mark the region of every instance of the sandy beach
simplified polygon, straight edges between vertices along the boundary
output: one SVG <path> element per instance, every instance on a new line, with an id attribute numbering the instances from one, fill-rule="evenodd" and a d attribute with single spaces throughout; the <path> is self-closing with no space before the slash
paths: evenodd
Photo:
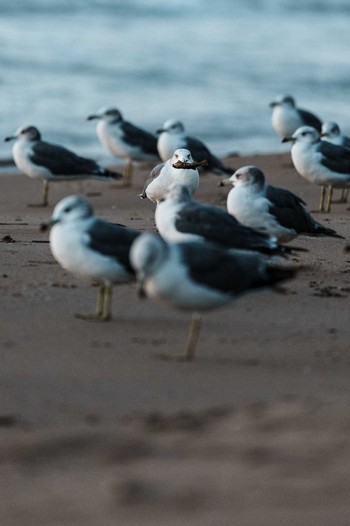
<path id="1" fill-rule="evenodd" d="M 97 216 L 142 230 L 154 230 L 154 205 L 137 197 L 151 166 L 137 167 L 132 188 L 121 188 L 119 183 L 89 181 L 51 184 L 48 208 L 30 208 L 26 204 L 40 201 L 41 182 L 12 172 L 0 177 L 0 305 L 1 394 L 0 401 L 0 526 L 30 526 L 189 525 L 290 526 L 300 524 L 323 526 L 348 524 L 350 509 L 350 381 L 349 319 L 350 257 L 344 249 L 350 237 L 350 213 L 347 204 L 334 204 L 331 213 L 313 215 L 346 239 L 301 237 L 291 243 L 309 250 L 292 255 L 292 262 L 303 267 L 296 279 L 285 284 L 283 294 L 268 291 L 244 296 L 224 309 L 205 315 L 194 363 L 163 362 L 157 354 L 176 355 L 184 349 L 190 317 L 151 300 L 138 300 L 135 284 L 114 287 L 113 318 L 109 323 L 91 323 L 74 318 L 74 312 L 90 312 L 94 307 L 97 288 L 64 272 L 51 256 L 47 233 L 40 232 L 39 224 L 50 217 L 54 205 L 66 195 L 80 193 L 90 200 Z M 288 154 L 226 158 L 225 163 L 235 168 L 252 163 L 262 168 L 269 183 L 287 188 L 302 196 L 311 211 L 318 207 L 319 189 L 296 174 Z M 202 176 L 196 199 L 224 207 L 229 189 L 217 187 L 218 178 L 211 174 Z"/>

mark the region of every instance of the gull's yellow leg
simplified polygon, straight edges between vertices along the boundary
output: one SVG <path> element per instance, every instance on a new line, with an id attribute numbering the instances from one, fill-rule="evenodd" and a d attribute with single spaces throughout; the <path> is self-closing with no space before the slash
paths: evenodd
<path id="1" fill-rule="evenodd" d="M 343 203 L 347 203 L 348 200 L 349 190 L 348 188 L 343 188 L 342 191 L 341 198 L 341 202 Z"/>
<path id="2" fill-rule="evenodd" d="M 101 318 L 100 316 L 101 321 L 107 321 L 111 319 L 111 315 L 112 295 L 112 286 L 110 285 L 105 285 L 104 288 L 103 310 L 102 313 Z"/>
<path id="3" fill-rule="evenodd" d="M 48 180 L 44 179 L 43 182 L 43 183 L 42 202 L 38 204 L 28 204 L 28 206 L 33 207 L 44 207 L 48 206 L 48 198 L 49 184 Z"/>
<path id="4" fill-rule="evenodd" d="M 192 316 L 185 352 L 183 356 L 181 357 L 183 361 L 193 361 L 196 347 L 201 328 L 202 320 L 201 316 L 198 312 L 194 312 Z"/>
<path id="5" fill-rule="evenodd" d="M 128 187 L 131 186 L 132 182 L 133 174 L 133 164 L 131 159 L 128 159 L 128 160 L 125 166 L 124 172 L 123 185 L 124 187 Z"/>
<path id="6" fill-rule="evenodd" d="M 333 187 L 331 186 L 329 186 L 328 192 L 329 190 L 328 196 L 327 203 L 326 207 L 324 211 L 327 213 L 329 213 L 331 209 L 331 205 L 333 193 Z"/>
<path id="7" fill-rule="evenodd" d="M 106 286 L 104 285 L 100 285 L 99 288 L 97 297 L 96 308 L 95 312 L 90 314 L 78 314 L 80 313 L 75 314 L 75 317 L 79 319 L 87 320 L 92 321 L 105 321 L 103 317 L 104 313 L 105 296 Z"/>
<path id="8" fill-rule="evenodd" d="M 49 184 L 48 180 L 44 179 L 43 184 L 43 198 L 42 205 L 44 206 L 48 206 L 48 200 Z"/>
<path id="9" fill-rule="evenodd" d="M 321 195 L 320 200 L 319 211 L 321 212 L 325 211 L 324 208 L 324 204 L 326 192 L 326 186 L 322 185 L 321 188 Z"/>

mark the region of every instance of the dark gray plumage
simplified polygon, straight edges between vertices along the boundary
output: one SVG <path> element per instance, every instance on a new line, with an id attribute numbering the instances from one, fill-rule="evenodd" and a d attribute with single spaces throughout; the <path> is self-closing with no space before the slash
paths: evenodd
<path id="1" fill-rule="evenodd" d="M 53 256 L 64 269 L 76 276 L 89 279 L 99 283 L 99 289 L 95 313 L 86 315 L 77 314 L 79 319 L 91 319 L 99 321 L 108 321 L 111 317 L 112 285 L 116 283 L 125 283 L 134 280 L 134 272 L 129 260 L 129 253 L 132 242 L 140 235 L 138 231 L 125 227 L 107 222 L 94 216 L 92 207 L 85 199 L 73 195 L 65 198 L 56 205 L 50 221 L 41 225 L 43 229 L 50 228 L 50 246 Z"/>
<path id="2" fill-rule="evenodd" d="M 260 254 L 238 251 L 234 253 L 208 243 L 189 242 L 185 243 L 168 243 L 158 235 L 147 233 L 138 237 L 133 244 L 130 251 L 130 259 L 135 271 L 141 289 L 147 296 L 164 301 L 177 308 L 193 312 L 187 345 L 185 352 L 181 359 L 188 361 L 193 359 L 200 328 L 200 312 L 216 308 L 227 304 L 237 296 L 261 287 L 272 287 L 277 283 L 293 277 L 295 273 L 293 269 L 277 266 L 268 261 Z"/>
<path id="3" fill-rule="evenodd" d="M 229 212 L 245 225 L 276 236 L 280 242 L 288 241 L 300 234 L 317 235 L 322 235 L 334 237 L 341 237 L 332 229 L 326 227 L 315 220 L 307 210 L 303 200 L 288 190 L 265 184 L 265 177 L 262 171 L 254 166 L 245 166 L 238 169 L 228 181 L 234 186 L 227 197 L 227 208 Z"/>
<path id="4" fill-rule="evenodd" d="M 302 126 L 295 131 L 291 136 L 286 136 L 282 142 L 293 142 L 291 153 L 293 163 L 298 173 L 312 183 L 321 186 L 321 195 L 319 211 L 329 212 L 331 208 L 333 189 L 338 188 L 345 189 L 350 187 L 350 150 L 341 146 L 337 145 L 321 139 L 319 132 L 315 128 L 308 126 Z M 327 202 L 325 204 L 326 191 L 328 187 L 329 192 Z"/>
<path id="5" fill-rule="evenodd" d="M 90 178 L 100 180 L 113 180 L 123 178 L 120 173 L 108 170 L 97 164 L 94 160 L 81 157 L 69 150 L 59 145 L 48 143 L 41 140 L 41 135 L 38 129 L 34 126 L 20 127 L 13 136 L 6 137 L 4 141 L 16 140 L 13 149 L 13 156 L 16 166 L 25 174 L 33 178 L 38 178 L 43 180 L 43 198 L 42 203 L 38 206 L 47 206 L 48 202 L 48 195 L 49 181 L 72 180 Z"/>
<path id="6" fill-rule="evenodd" d="M 194 160 L 199 162 L 205 159 L 207 160 L 207 165 L 203 167 L 204 170 L 212 172 L 218 175 L 225 175 L 232 174 L 234 170 L 231 168 L 224 165 L 222 161 L 215 156 L 203 142 L 196 138 L 186 135 L 184 126 L 181 121 L 169 118 L 157 132 L 159 134 L 158 143 L 158 149 L 159 155 L 164 162 L 171 157 L 176 149 L 184 148 L 190 150 Z"/>
<path id="7" fill-rule="evenodd" d="M 237 219 L 221 208 L 211 205 L 192 200 L 191 196 L 187 188 L 181 184 L 177 184 L 170 189 L 164 201 L 158 204 L 155 214 L 156 225 L 161 235 L 169 241 L 176 242 L 201 240 L 218 244 L 229 249 L 253 250 L 268 254 L 289 252 L 293 249 L 278 244 L 275 238 L 269 235 L 252 229 L 241 224 Z"/>

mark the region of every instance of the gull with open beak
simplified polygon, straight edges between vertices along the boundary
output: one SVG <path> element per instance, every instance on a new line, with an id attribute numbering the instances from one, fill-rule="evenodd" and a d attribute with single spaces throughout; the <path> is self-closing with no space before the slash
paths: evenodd
<path id="1" fill-rule="evenodd" d="M 232 173 L 233 169 L 225 166 L 221 160 L 213 154 L 205 144 L 201 140 L 187 135 L 183 123 L 176 119 L 169 119 L 164 122 L 163 126 L 156 131 L 159 136 L 157 145 L 160 158 L 165 161 L 172 156 L 174 151 L 178 149 L 187 149 L 191 151 L 192 156 L 195 161 L 207 160 L 207 164 L 202 168 L 205 170 L 216 174 L 222 176 Z"/>
<path id="2" fill-rule="evenodd" d="M 152 202 L 157 203 L 165 199 L 170 187 L 175 183 L 179 183 L 186 186 L 192 196 L 198 188 L 199 184 L 199 174 L 197 168 L 198 167 L 206 164 L 206 160 L 194 161 L 190 151 L 186 149 L 178 149 L 173 153 L 172 157 L 165 162 L 158 165 L 153 169 L 149 177 L 146 181 L 142 193 L 139 195 L 142 199 L 149 198 Z"/>

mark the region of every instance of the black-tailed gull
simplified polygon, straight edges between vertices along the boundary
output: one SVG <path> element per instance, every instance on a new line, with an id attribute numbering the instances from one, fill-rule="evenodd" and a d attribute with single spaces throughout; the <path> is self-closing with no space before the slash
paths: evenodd
<path id="1" fill-rule="evenodd" d="M 276 236 L 279 242 L 287 242 L 302 234 L 317 236 L 322 235 L 334 237 L 341 237 L 333 230 L 324 226 L 315 220 L 305 208 L 305 202 L 291 191 L 266 184 L 263 172 L 257 166 L 242 166 L 227 180 L 227 184 L 232 184 L 233 188 L 229 192 L 227 199 L 227 206 L 228 212 L 245 225 L 265 233 Z"/>
<path id="2" fill-rule="evenodd" d="M 272 125 L 277 134 L 282 138 L 286 136 L 291 135 L 296 131 L 296 129 L 304 125 L 312 126 L 321 131 L 322 121 L 315 115 L 308 111 L 298 108 L 293 97 L 289 95 L 283 95 L 278 97 L 270 103 L 270 107 L 273 109 L 271 119 Z"/>
<path id="3" fill-rule="evenodd" d="M 157 148 L 157 137 L 151 133 L 123 119 L 121 112 L 115 108 L 102 108 L 97 112 L 88 116 L 87 120 L 99 119 L 95 130 L 102 145 L 111 155 L 128 160 L 125 169 L 125 175 L 124 186 L 131 185 L 133 168 L 132 161 L 153 161 L 159 159 Z"/>
<path id="4" fill-rule="evenodd" d="M 321 136 L 322 140 L 326 140 L 334 144 L 345 147 L 350 149 L 350 138 L 342 134 L 339 126 L 336 122 L 332 121 L 327 121 L 322 124 Z M 346 203 L 348 198 L 349 189 L 342 189 L 341 197 L 339 202 Z"/>
<path id="5" fill-rule="evenodd" d="M 35 126 L 26 126 L 18 129 L 14 135 L 6 137 L 5 141 L 17 140 L 12 149 L 15 164 L 25 175 L 43 180 L 43 194 L 42 203 L 36 206 L 47 206 L 48 200 L 49 181 L 54 181 L 71 180 L 89 178 L 101 180 L 113 180 L 121 178 L 121 174 L 107 170 L 99 165 L 93 160 L 81 157 L 61 146 L 42 141 L 40 132 Z"/>
<path id="6" fill-rule="evenodd" d="M 172 157 L 174 151 L 180 148 L 185 148 L 191 151 L 193 159 L 196 161 L 207 160 L 207 164 L 204 169 L 219 175 L 225 175 L 232 174 L 234 170 L 224 165 L 221 160 L 211 153 L 207 146 L 203 142 L 196 138 L 191 137 L 186 134 L 184 126 L 181 121 L 169 118 L 157 132 L 159 134 L 158 141 L 158 150 L 160 158 L 164 161 Z"/>
<path id="7" fill-rule="evenodd" d="M 312 183 L 321 186 L 321 195 L 319 211 L 329 212 L 331 208 L 331 204 L 333 192 L 333 188 L 350 188 L 350 150 L 344 147 L 333 144 L 327 141 L 321 140 L 320 134 L 315 128 L 308 126 L 303 126 L 295 131 L 292 136 L 288 136 L 283 139 L 283 142 L 292 142 L 291 155 L 294 166 L 298 173 Z M 328 186 L 329 191 L 327 203 L 325 203 L 326 190 Z"/>
<path id="8" fill-rule="evenodd" d="M 54 209 L 51 220 L 41 225 L 42 230 L 50 229 L 50 246 L 53 256 L 64 269 L 76 276 L 99 282 L 99 289 L 95 313 L 86 315 L 77 314 L 77 318 L 101 321 L 108 321 L 111 317 L 112 285 L 116 283 L 125 283 L 134 280 L 134 272 L 129 261 L 129 252 L 131 244 L 140 233 L 136 230 L 107 222 L 94 216 L 92 207 L 86 200 L 79 196 L 72 195 L 65 198 L 58 203 Z"/>
<path id="9" fill-rule="evenodd" d="M 179 309 L 193 312 L 188 339 L 185 352 L 181 359 L 185 361 L 191 361 L 194 357 L 195 350 L 201 323 L 201 312 L 220 307 L 228 303 L 238 296 L 258 288 L 270 287 L 279 282 L 291 278 L 294 274 L 294 270 L 273 264 L 260 254 L 239 251 L 235 254 L 208 243 L 189 242 L 185 243 L 168 243 L 158 234 L 144 233 L 133 244 L 130 251 L 130 260 L 135 271 L 140 287 L 140 291 L 150 297 L 166 302 Z"/>
<path id="10" fill-rule="evenodd" d="M 146 181 L 142 193 L 139 195 L 142 199 L 149 198 L 152 202 L 157 203 L 163 200 L 172 184 L 176 183 L 180 183 L 188 187 L 191 195 L 193 195 L 199 186 L 199 175 L 197 167 L 204 164 L 205 160 L 198 162 L 194 161 L 190 151 L 186 149 L 177 149 L 167 161 L 156 166 L 152 171 L 149 177 Z"/>
<path id="11" fill-rule="evenodd" d="M 275 237 L 252 229 L 243 225 L 234 217 L 224 210 L 216 206 L 201 203 L 192 199 L 191 195 L 187 187 L 181 184 L 176 184 L 171 187 L 164 200 L 158 204 L 155 213 L 155 222 L 159 233 L 169 242 L 177 242 L 198 241 L 215 243 L 228 249 L 252 250 L 267 254 L 283 254 L 292 250 L 288 247 L 280 246 Z"/>

